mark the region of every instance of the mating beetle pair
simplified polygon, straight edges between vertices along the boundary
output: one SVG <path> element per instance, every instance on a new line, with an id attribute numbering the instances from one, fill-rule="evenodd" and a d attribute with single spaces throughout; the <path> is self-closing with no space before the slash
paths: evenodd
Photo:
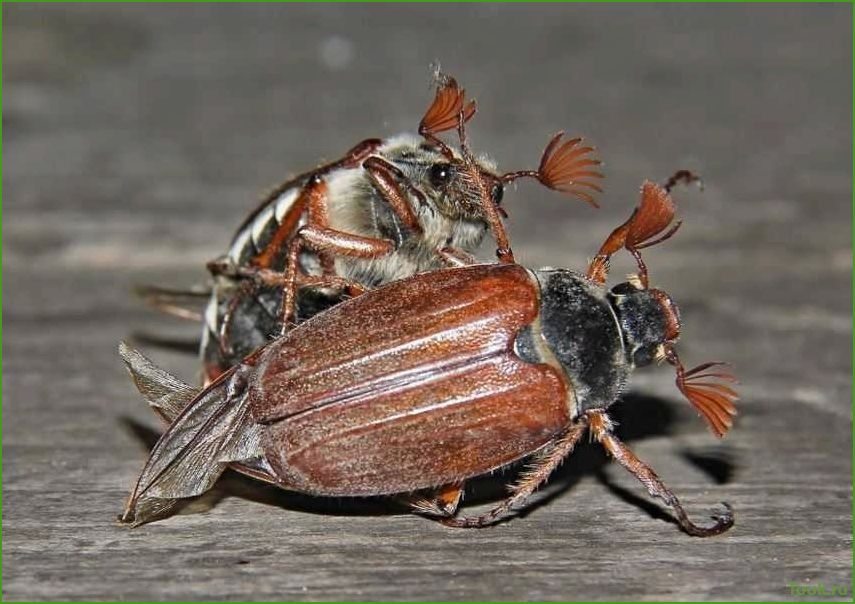
<path id="1" fill-rule="evenodd" d="M 468 101 L 455 79 L 436 71 L 437 93 L 418 125 L 418 134 L 403 134 L 385 139 L 366 139 L 351 149 L 342 158 L 286 181 L 271 192 L 238 229 L 226 254 L 208 265 L 214 280 L 205 314 L 201 350 L 206 384 L 277 334 L 352 295 L 411 275 L 470 260 L 488 230 L 494 235 L 501 258 L 513 259 L 501 217 L 504 186 L 528 176 L 551 188 L 595 204 L 592 193 L 600 190 L 593 149 L 582 144 L 582 138 L 564 140 L 559 132 L 545 149 L 538 169 L 500 174 L 491 159 L 473 154 L 466 141 L 465 125 L 476 113 L 475 101 Z M 187 317 L 185 309 L 175 307 L 174 293 L 154 288 L 147 291 L 149 299 L 160 308 Z M 457 148 L 438 138 L 442 132 L 457 130 L 461 143 Z"/>
<path id="2" fill-rule="evenodd" d="M 142 392 L 173 422 L 150 454 L 122 518 L 137 525 L 166 513 L 179 499 L 207 491 L 228 464 L 284 488 L 320 495 L 347 496 L 408 494 L 414 508 L 454 527 L 488 526 L 534 491 L 570 452 L 587 429 L 625 467 L 674 510 L 681 527 L 691 535 L 706 536 L 721 533 L 733 524 L 729 507 L 708 527 L 691 522 L 676 496 L 614 434 L 606 410 L 622 392 L 633 369 L 661 358 L 676 367 L 677 385 L 720 437 L 729 429 L 735 409 L 731 375 L 711 362 L 685 371 L 673 347 L 681 326 L 677 307 L 666 293 L 650 288 L 639 250 L 669 238 L 677 229 L 668 187 L 644 183 L 641 203 L 629 220 L 610 234 L 584 275 L 561 269 L 530 271 L 516 264 L 496 227 L 500 264 L 472 265 L 464 254 L 448 254 L 461 266 L 415 275 L 363 293 L 313 317 L 242 359 L 198 393 L 126 348 L 122 352 Z M 482 517 L 462 518 L 455 515 L 464 481 L 529 456 L 534 463 L 506 500 Z M 609 257 L 624 248 L 638 260 L 639 276 L 606 291 Z M 490 178 L 478 169 L 473 175 L 484 215 L 498 209 Z M 467 113 L 461 94 L 453 107 L 461 134 Z M 547 166 L 556 146 L 552 144 L 543 157 Z M 344 278 L 330 271 L 328 283 Z M 303 285 L 322 282 L 304 277 Z"/>
<path id="3" fill-rule="evenodd" d="M 179 498 L 200 494 L 210 488 L 228 463 L 251 465 L 260 477 L 286 488 L 319 495 L 358 496 L 455 489 L 468 479 L 533 454 L 535 463 L 507 500 L 487 514 L 473 518 L 454 517 L 455 505 L 427 510 L 451 526 L 483 526 L 495 520 L 543 482 L 587 430 L 655 495 L 672 507 L 683 530 L 695 536 L 718 534 L 733 525 L 729 508 L 709 527 L 691 523 L 677 498 L 654 473 L 615 437 L 605 410 L 621 392 L 632 369 L 661 357 L 676 367 L 678 387 L 720 436 L 730 427 L 735 393 L 724 383 L 734 378 L 710 363 L 685 371 L 673 347 L 680 328 L 678 310 L 666 293 L 647 287 L 647 274 L 641 262 L 639 278 L 605 290 L 609 256 L 622 247 L 636 254 L 669 226 L 674 215 L 670 196 L 662 187 L 645 182 L 641 204 L 630 220 L 612 233 L 584 275 L 561 269 L 530 271 L 513 263 L 468 266 L 434 271 L 389 284 L 342 303 L 295 328 L 231 368 L 198 395 L 158 374 L 140 356 L 124 352 L 144 391 L 156 392 L 178 408 L 191 398 L 153 450 L 126 508 L 124 520 L 139 523 L 161 515 Z"/>

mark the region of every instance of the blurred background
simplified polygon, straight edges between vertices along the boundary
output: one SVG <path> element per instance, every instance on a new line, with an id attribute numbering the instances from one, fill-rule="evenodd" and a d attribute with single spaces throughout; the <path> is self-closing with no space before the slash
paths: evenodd
<path id="1" fill-rule="evenodd" d="M 219 5 L 14 5 L 3 5 L 3 322 L 3 599 L 711 599 L 795 599 L 793 585 L 851 586 L 852 170 L 852 17 L 850 5 Z M 504 196 L 514 249 L 523 265 L 583 268 L 607 234 L 631 213 L 643 179 L 661 180 L 682 167 L 702 174 L 706 189 L 682 188 L 674 193 L 684 225 L 675 239 L 646 253 L 653 283 L 671 293 L 684 314 L 682 354 L 688 365 L 711 359 L 730 360 L 741 379 L 740 414 L 733 432 L 720 443 L 711 436 L 673 386 L 673 372 L 655 368 L 636 372 L 629 395 L 613 409 L 623 436 L 679 495 L 699 521 L 721 499 L 734 505 L 738 524 L 728 535 L 705 541 L 682 535 L 639 486 L 592 445 L 569 460 L 525 516 L 480 533 L 446 529 L 381 503 L 311 501 L 230 476 L 204 508 L 132 531 L 114 523 L 159 425 L 129 381 L 115 350 L 120 338 L 160 339 L 191 348 L 199 328 L 145 309 L 130 291 L 140 282 L 180 287 L 205 282 L 204 262 L 222 253 L 239 222 L 276 183 L 341 154 L 361 139 L 413 130 L 433 97 L 429 65 L 437 60 L 480 102 L 469 132 L 473 147 L 494 157 L 503 171 L 535 167 L 548 137 L 561 128 L 596 145 L 608 178 L 599 211 L 526 182 Z M 142 343 L 144 350 L 165 368 L 193 382 L 199 367 L 193 354 Z M 501 476 L 475 485 L 468 501 L 485 504 L 501 496 Z M 612 275 L 633 270 L 622 257 Z"/>

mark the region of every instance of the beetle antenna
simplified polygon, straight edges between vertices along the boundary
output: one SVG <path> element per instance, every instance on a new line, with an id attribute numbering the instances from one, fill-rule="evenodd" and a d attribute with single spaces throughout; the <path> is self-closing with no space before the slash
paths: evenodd
<path id="1" fill-rule="evenodd" d="M 725 383 L 737 383 L 736 377 L 728 370 L 708 370 L 728 365 L 717 361 L 704 363 L 686 371 L 673 346 L 668 344 L 664 352 L 664 359 L 676 368 L 676 386 L 707 422 L 710 428 L 717 437 L 722 438 L 732 426 L 737 411 L 734 403 L 738 398 L 737 392 Z"/>
<path id="2" fill-rule="evenodd" d="M 418 132 L 428 141 L 438 147 L 443 155 L 450 160 L 454 159 L 454 154 L 450 147 L 438 138 L 437 134 L 454 129 L 459 127 L 460 123 L 468 121 L 473 117 L 476 111 L 475 101 L 465 102 L 465 90 L 461 89 L 455 79 L 437 70 L 434 77 L 437 83 L 437 90 L 434 100 L 427 110 L 420 122 Z"/>
<path id="3" fill-rule="evenodd" d="M 509 183 L 521 178 L 534 178 L 548 188 L 572 195 L 598 208 L 594 196 L 588 191 L 602 192 L 602 188 L 597 182 L 605 177 L 601 172 L 591 169 L 602 164 L 601 161 L 593 157 L 595 149 L 589 146 L 580 146 L 583 141 L 580 137 L 561 142 L 565 132 L 558 132 L 549 142 L 542 155 L 538 170 L 526 170 L 508 173 L 501 177 L 502 182 Z"/>
<path id="4" fill-rule="evenodd" d="M 599 283 L 605 283 L 608 273 L 610 257 L 622 248 L 627 250 L 635 259 L 639 269 L 638 275 L 643 288 L 647 288 L 649 281 L 647 268 L 640 254 L 640 250 L 664 242 L 675 234 L 681 225 L 679 221 L 672 224 L 675 214 L 675 205 L 666 188 L 650 181 L 645 181 L 642 186 L 640 202 L 628 220 L 614 230 L 605 241 L 589 266 L 587 277 Z"/>

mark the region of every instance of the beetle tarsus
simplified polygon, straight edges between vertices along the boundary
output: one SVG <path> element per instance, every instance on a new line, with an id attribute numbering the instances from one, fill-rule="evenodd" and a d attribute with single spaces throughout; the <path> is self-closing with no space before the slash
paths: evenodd
<path id="1" fill-rule="evenodd" d="M 683 184 L 688 185 L 694 182 L 698 183 L 698 188 L 702 190 L 704 189 L 704 184 L 702 178 L 696 173 L 692 171 L 684 169 L 681 169 L 676 172 L 663 183 L 662 186 L 668 193 L 678 184 Z"/>
<path id="2" fill-rule="evenodd" d="M 510 264 L 515 263 L 515 258 L 513 253 L 510 247 L 499 247 L 496 251 L 496 255 L 500 262 Z"/>
<path id="3" fill-rule="evenodd" d="M 707 526 L 700 526 L 693 523 L 688 517 L 685 511 L 677 500 L 676 505 L 672 505 L 676 515 L 678 523 L 682 530 L 691 536 L 702 537 L 716 536 L 729 530 L 734 525 L 734 518 L 732 507 L 724 501 L 720 504 L 725 508 L 722 513 L 711 515 L 714 524 Z"/>

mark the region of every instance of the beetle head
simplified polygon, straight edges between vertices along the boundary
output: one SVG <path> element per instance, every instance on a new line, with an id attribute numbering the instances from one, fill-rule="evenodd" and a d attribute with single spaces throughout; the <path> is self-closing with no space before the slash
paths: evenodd
<path id="1" fill-rule="evenodd" d="M 629 359 L 635 366 L 649 365 L 654 361 L 666 361 L 676 369 L 676 386 L 707 422 L 714 434 L 719 437 L 724 436 L 732 425 L 736 411 L 735 402 L 739 395 L 730 385 L 736 381 L 735 376 L 727 369 L 720 368 L 727 364 L 716 361 L 704 363 L 691 369 L 685 369 L 676 351 L 675 342 L 680 334 L 681 323 L 679 310 L 669 295 L 660 290 L 647 288 L 639 278 L 632 278 L 628 281 L 617 285 L 608 293 L 620 325 Z"/>
<path id="2" fill-rule="evenodd" d="M 483 218 L 482 199 L 486 194 L 502 212 L 500 205 L 503 197 L 504 189 L 501 179 L 495 172 L 492 162 L 485 158 L 463 158 L 458 156 L 450 159 L 444 158 L 431 165 L 425 175 L 425 185 L 423 189 L 433 201 L 439 212 L 453 219 L 463 218 L 474 219 Z"/>
<path id="3" fill-rule="evenodd" d="M 655 360 L 664 360 L 667 347 L 679 337 L 681 324 L 679 310 L 669 295 L 661 290 L 643 288 L 637 280 L 631 279 L 612 288 L 610 297 L 621 327 L 624 339 L 630 359 L 635 366 L 643 366 L 651 364 Z"/>

